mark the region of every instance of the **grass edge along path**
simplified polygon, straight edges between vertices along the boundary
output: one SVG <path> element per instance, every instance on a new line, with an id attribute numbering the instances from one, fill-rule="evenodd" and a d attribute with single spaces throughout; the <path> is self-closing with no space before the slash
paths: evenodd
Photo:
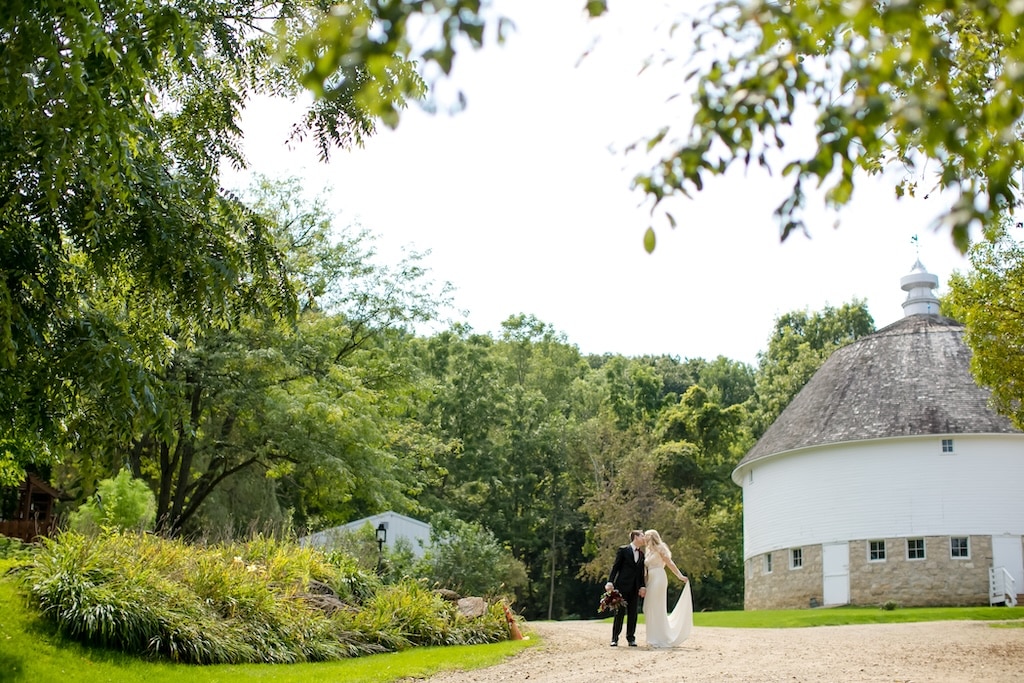
<path id="1" fill-rule="evenodd" d="M 885 609 L 875 606 L 843 606 L 837 607 L 808 609 L 707 612 L 694 614 L 694 624 L 703 627 L 748 628 L 795 628 L 865 624 L 901 623 L 939 621 L 1012 621 L 1017 625 L 1024 626 L 1024 607 L 979 606 L 963 607 L 922 607 Z"/>

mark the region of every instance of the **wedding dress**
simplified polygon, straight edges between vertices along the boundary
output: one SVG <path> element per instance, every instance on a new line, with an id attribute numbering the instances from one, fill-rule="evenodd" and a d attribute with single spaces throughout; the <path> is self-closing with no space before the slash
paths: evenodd
<path id="1" fill-rule="evenodd" d="M 649 646 L 659 648 L 669 648 L 679 645 L 689 637 L 692 629 L 692 601 L 689 582 L 684 584 L 684 588 L 671 613 L 667 612 L 667 596 L 668 580 L 665 559 L 657 552 L 647 552 L 645 559 L 647 571 L 646 592 L 643 604 L 643 612 L 645 616 L 645 625 L 646 641 Z"/>

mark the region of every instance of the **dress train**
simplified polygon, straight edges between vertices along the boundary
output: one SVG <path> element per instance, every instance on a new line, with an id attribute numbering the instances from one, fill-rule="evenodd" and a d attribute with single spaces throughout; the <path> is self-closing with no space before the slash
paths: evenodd
<path id="1" fill-rule="evenodd" d="M 663 567 L 649 568 L 647 591 L 644 601 L 644 606 L 646 641 L 649 646 L 657 648 L 670 648 L 679 645 L 690 636 L 692 629 L 692 597 L 689 582 L 686 583 L 671 613 L 667 613 L 667 576 Z"/>

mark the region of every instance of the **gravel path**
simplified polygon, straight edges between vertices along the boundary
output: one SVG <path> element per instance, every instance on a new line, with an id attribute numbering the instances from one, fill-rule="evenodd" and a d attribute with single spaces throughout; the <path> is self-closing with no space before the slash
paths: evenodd
<path id="1" fill-rule="evenodd" d="M 638 627 L 639 648 L 609 647 L 610 625 L 599 622 L 539 622 L 526 625 L 524 633 L 544 639 L 541 645 L 529 648 L 499 665 L 482 670 L 441 674 L 430 678 L 429 683 L 494 683 L 506 681 L 528 681 L 532 683 L 674 683 L 692 681 L 788 682 L 993 683 L 1024 681 L 1024 627 L 999 627 L 991 623 L 967 621 L 777 629 L 742 629 L 695 627 L 690 639 L 674 650 L 655 650 L 643 646 L 643 626 Z"/>

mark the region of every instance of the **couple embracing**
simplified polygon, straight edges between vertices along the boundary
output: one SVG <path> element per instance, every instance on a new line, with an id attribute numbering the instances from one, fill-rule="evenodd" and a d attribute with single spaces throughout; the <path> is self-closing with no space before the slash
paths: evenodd
<path id="1" fill-rule="evenodd" d="M 613 588 L 621 593 L 626 602 L 626 607 L 617 609 L 614 617 L 611 646 L 616 647 L 625 622 L 627 643 L 631 647 L 636 646 L 636 630 L 639 600 L 644 598 L 645 632 L 647 645 L 658 648 L 674 647 L 686 640 L 692 628 L 692 602 L 688 581 L 672 560 L 672 552 L 654 529 L 645 532 L 635 530 L 630 533 L 630 543 L 618 549 L 605 589 L 609 593 Z M 667 610 L 667 579 L 666 566 L 684 583 L 684 589 L 671 613 Z"/>

